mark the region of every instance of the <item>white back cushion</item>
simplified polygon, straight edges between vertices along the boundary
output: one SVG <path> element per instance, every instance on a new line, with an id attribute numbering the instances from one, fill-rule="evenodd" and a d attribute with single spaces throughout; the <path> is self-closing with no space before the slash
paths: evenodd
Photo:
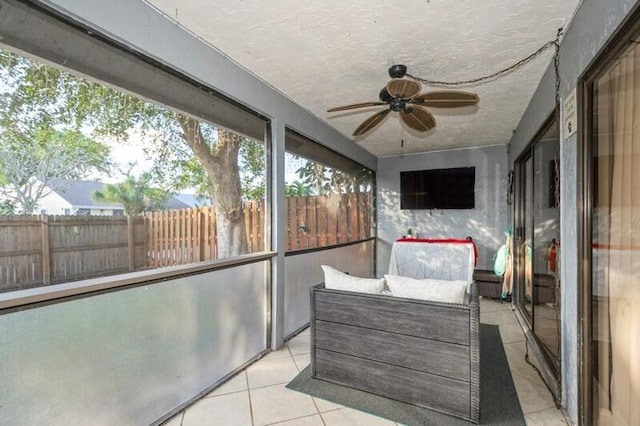
<path id="1" fill-rule="evenodd" d="M 473 243 L 447 243 L 415 242 L 393 242 L 388 273 L 394 275 L 398 275 L 421 279 L 428 278 L 440 280 L 465 280 L 469 285 L 473 280 L 473 276 L 475 259 Z"/>
<path id="2" fill-rule="evenodd" d="M 464 280 L 448 280 L 426 279 L 416 279 L 408 277 L 387 274 L 385 277 L 387 284 L 393 296 L 407 298 L 432 301 L 450 303 L 464 304 L 465 300 L 465 295 L 468 283 Z"/>

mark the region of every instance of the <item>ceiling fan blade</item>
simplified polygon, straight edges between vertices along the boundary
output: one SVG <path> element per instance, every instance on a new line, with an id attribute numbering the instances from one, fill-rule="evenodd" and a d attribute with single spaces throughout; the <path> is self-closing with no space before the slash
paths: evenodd
<path id="1" fill-rule="evenodd" d="M 479 103 L 479 96 L 473 93 L 458 91 L 433 91 L 429 92 L 423 93 L 413 97 L 410 101 L 412 103 L 438 108 L 449 108 L 470 106 Z"/>
<path id="2" fill-rule="evenodd" d="M 418 131 L 423 132 L 430 130 L 436 126 L 436 121 L 434 116 L 427 110 L 417 105 L 414 105 L 405 111 L 402 111 L 401 114 L 402 120 L 410 127 Z"/>
<path id="3" fill-rule="evenodd" d="M 397 98 L 411 98 L 418 94 L 420 90 L 421 86 L 418 82 L 412 80 L 402 79 L 393 79 L 388 82 L 386 87 L 387 91 L 392 97 Z"/>
<path id="4" fill-rule="evenodd" d="M 385 105 L 387 104 L 384 102 L 375 101 L 377 102 L 366 102 L 354 104 L 347 105 L 333 108 L 327 110 L 327 112 L 334 112 L 354 109 L 372 106 Z"/>
<path id="5" fill-rule="evenodd" d="M 353 136 L 359 136 L 367 132 L 373 128 L 381 122 L 391 111 L 391 109 L 386 109 L 379 112 L 370 117 L 366 120 L 354 131 Z"/>

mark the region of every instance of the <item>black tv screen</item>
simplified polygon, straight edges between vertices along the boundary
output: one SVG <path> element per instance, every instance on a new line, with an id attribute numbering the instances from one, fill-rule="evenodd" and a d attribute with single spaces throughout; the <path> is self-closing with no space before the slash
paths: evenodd
<path id="1" fill-rule="evenodd" d="M 475 167 L 438 169 L 400 172 L 401 197 L 401 209 L 473 209 L 475 205 Z"/>

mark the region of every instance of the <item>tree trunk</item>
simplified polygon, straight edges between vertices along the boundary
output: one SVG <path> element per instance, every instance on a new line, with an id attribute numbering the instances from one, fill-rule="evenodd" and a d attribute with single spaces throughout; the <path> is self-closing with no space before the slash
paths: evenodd
<path id="1" fill-rule="evenodd" d="M 242 137 L 228 130 L 218 129 L 218 140 L 214 151 L 205 140 L 201 132 L 198 121 L 187 117 L 181 116 L 179 120 L 183 131 L 183 137 L 206 171 L 211 183 L 210 195 L 214 203 L 216 216 L 217 252 L 218 259 L 247 253 L 247 245 L 242 200 L 242 196 L 238 163 L 239 149 L 242 141 Z"/>
<path id="2" fill-rule="evenodd" d="M 219 166 L 207 171 L 211 178 L 215 203 L 217 230 L 218 254 L 219 258 L 243 254 L 247 252 L 246 232 L 244 219 L 240 178 L 238 163 L 238 155 L 242 137 L 227 130 L 218 129 L 218 137 L 217 156 L 219 160 Z"/>

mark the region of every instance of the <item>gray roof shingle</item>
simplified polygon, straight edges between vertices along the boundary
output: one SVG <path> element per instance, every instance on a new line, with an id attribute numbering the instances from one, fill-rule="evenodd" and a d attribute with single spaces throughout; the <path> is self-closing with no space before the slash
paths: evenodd
<path id="1" fill-rule="evenodd" d="M 121 203 L 114 203 L 103 201 L 95 201 L 92 194 L 96 191 L 104 191 L 104 183 L 98 182 L 63 179 L 54 179 L 49 186 L 55 188 L 55 192 L 67 201 L 73 206 L 111 206 L 115 208 L 122 208 Z"/>
<path id="2" fill-rule="evenodd" d="M 55 192 L 75 207 L 107 207 L 115 209 L 123 209 L 123 204 L 105 201 L 97 201 L 92 198 L 95 191 L 104 191 L 104 183 L 100 182 L 62 179 L 54 179 L 51 184 L 56 188 Z M 183 209 L 193 207 L 180 199 L 182 194 L 170 198 L 163 204 L 163 208 L 168 209 Z"/>

